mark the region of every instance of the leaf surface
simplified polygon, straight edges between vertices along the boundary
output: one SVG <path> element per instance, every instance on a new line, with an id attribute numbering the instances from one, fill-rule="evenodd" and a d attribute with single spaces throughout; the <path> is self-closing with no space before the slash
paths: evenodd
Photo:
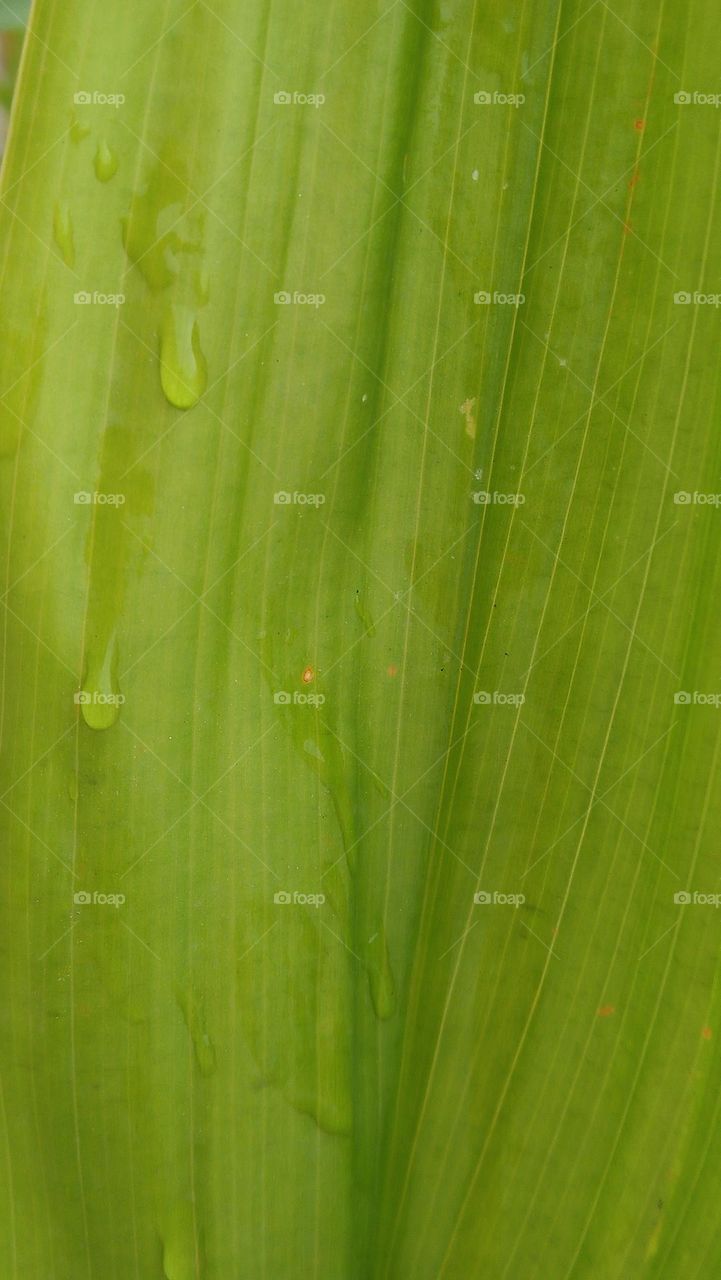
<path id="1" fill-rule="evenodd" d="M 718 121 L 712 102 L 721 19 L 712 4 L 493 4 L 462 0 L 321 7 L 222 0 L 115 6 L 35 0 L 3 174 L 1 208 L 0 482 L 4 554 L 2 970 L 3 1273 L 17 1280 L 239 1280 L 677 1277 L 716 1271 L 718 950 L 713 896 L 718 888 L 718 338 Z"/>

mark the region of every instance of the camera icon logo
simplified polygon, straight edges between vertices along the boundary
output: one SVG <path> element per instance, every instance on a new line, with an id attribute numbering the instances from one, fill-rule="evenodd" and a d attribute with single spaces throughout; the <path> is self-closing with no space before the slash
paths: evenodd
<path id="1" fill-rule="evenodd" d="M 492 903 L 492 893 L 485 891 L 481 891 L 474 893 L 474 903 L 477 905 L 488 905 Z"/>
<path id="2" fill-rule="evenodd" d="M 688 505 L 691 501 L 691 493 L 686 491 L 677 491 L 674 495 L 674 503 L 677 505 Z"/>
<path id="3" fill-rule="evenodd" d="M 291 94 L 285 91 L 279 91 L 274 94 L 273 100 L 275 104 L 286 105 L 290 104 L 292 102 L 292 98 Z"/>
<path id="4" fill-rule="evenodd" d="M 473 700 L 476 705 L 486 705 L 490 704 L 492 699 L 490 693 L 486 691 L 481 691 L 473 694 Z"/>
<path id="5" fill-rule="evenodd" d="M 279 291 L 274 293 L 274 301 L 276 305 L 290 305 L 292 301 L 292 297 L 289 291 Z"/>
<path id="6" fill-rule="evenodd" d="M 674 893 L 674 904 L 687 905 L 691 903 L 691 896 L 690 892 L 681 891 Z"/>
<path id="7" fill-rule="evenodd" d="M 274 494 L 274 503 L 277 505 L 289 505 L 292 501 L 292 494 L 287 491 L 279 491 Z"/>
<path id="8" fill-rule="evenodd" d="M 91 903 L 92 899 L 90 892 L 80 891 L 73 894 L 73 900 L 76 905 L 87 905 Z"/>
<path id="9" fill-rule="evenodd" d="M 487 291 L 478 291 L 474 293 L 474 303 L 477 305 L 490 305 L 491 301 L 491 294 Z"/>
<path id="10" fill-rule="evenodd" d="M 89 692 L 80 690 L 74 693 L 74 703 L 77 705 L 89 705 L 92 701 L 92 697 Z"/>
<path id="11" fill-rule="evenodd" d="M 74 293 L 74 304 L 87 305 L 92 302 L 92 296 L 89 292 L 83 291 Z"/>
<path id="12" fill-rule="evenodd" d="M 85 91 L 79 91 L 74 94 L 73 99 L 75 104 L 84 105 L 90 104 L 92 101 L 92 97 L 90 93 Z"/>
<path id="13" fill-rule="evenodd" d="M 677 691 L 674 695 L 674 703 L 677 705 L 687 705 L 691 703 L 691 693 L 684 691 Z"/>
<path id="14" fill-rule="evenodd" d="M 479 91 L 474 94 L 474 103 L 477 105 L 487 105 L 492 103 L 492 94 L 487 91 Z"/>
<path id="15" fill-rule="evenodd" d="M 674 94 L 674 103 L 680 105 L 687 105 L 691 103 L 691 94 L 685 91 L 679 91 Z"/>
<path id="16" fill-rule="evenodd" d="M 92 503 L 92 495 L 90 492 L 82 491 L 74 494 L 74 504 L 87 505 Z"/>
<path id="17" fill-rule="evenodd" d="M 274 703 L 277 705 L 287 705 L 291 703 L 292 699 L 290 693 L 286 691 L 279 691 L 274 694 Z"/>
<path id="18" fill-rule="evenodd" d="M 692 301 L 692 297 L 689 291 L 678 291 L 680 292 L 675 292 L 673 296 L 674 304 L 679 305 L 690 305 Z"/>
<path id="19" fill-rule="evenodd" d="M 285 891 L 279 891 L 274 894 L 273 901 L 277 904 L 289 904 L 292 900 L 291 894 Z"/>

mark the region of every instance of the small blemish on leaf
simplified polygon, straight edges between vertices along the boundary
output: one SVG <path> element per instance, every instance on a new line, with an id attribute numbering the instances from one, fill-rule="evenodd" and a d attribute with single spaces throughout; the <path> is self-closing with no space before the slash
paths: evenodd
<path id="1" fill-rule="evenodd" d="M 474 440 L 476 433 L 476 421 L 475 414 L 476 398 L 466 398 L 463 404 L 459 406 L 459 411 L 465 416 L 465 430 L 467 435 Z"/>

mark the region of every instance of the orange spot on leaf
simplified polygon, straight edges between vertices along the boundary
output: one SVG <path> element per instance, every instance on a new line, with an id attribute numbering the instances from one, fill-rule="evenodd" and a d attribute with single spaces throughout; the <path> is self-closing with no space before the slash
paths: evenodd
<path id="1" fill-rule="evenodd" d="M 315 677 L 315 673 L 312 667 L 308 665 L 304 670 L 302 674 L 302 680 L 305 684 L 309 684 L 313 681 Z"/>
<path id="2" fill-rule="evenodd" d="M 398 667 L 394 664 L 390 664 L 387 668 L 387 673 L 389 677 L 395 677 L 398 672 Z"/>
<path id="3" fill-rule="evenodd" d="M 628 184 L 628 189 L 630 190 L 634 189 L 638 182 L 640 178 L 640 173 L 636 172 L 631 179 Z"/>
<path id="4" fill-rule="evenodd" d="M 599 1017 L 607 1017 L 612 1015 L 615 1011 L 615 1006 L 608 1004 L 600 1006 L 597 1012 Z"/>
<path id="5" fill-rule="evenodd" d="M 634 127 L 637 131 L 642 132 L 645 128 L 647 122 L 643 119 L 639 118 L 634 121 Z"/>
<path id="6" fill-rule="evenodd" d="M 706 1040 L 710 1040 L 712 1037 L 712 1029 L 706 1025 L 701 1031 L 702 1037 Z"/>

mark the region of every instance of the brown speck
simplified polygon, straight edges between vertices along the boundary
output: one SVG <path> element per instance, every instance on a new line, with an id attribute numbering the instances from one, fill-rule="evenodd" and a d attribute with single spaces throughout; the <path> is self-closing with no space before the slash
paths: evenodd
<path id="1" fill-rule="evenodd" d="M 308 684 L 312 682 L 315 678 L 315 674 L 314 670 L 311 666 L 307 666 L 304 670 L 302 674 L 302 679 L 303 683 Z"/>
<path id="2" fill-rule="evenodd" d="M 467 398 L 462 405 L 459 406 L 459 410 L 465 417 L 465 430 L 467 435 L 474 440 L 476 433 L 476 421 L 474 411 L 476 404 L 476 398 Z"/>
<path id="3" fill-rule="evenodd" d="M 597 1012 L 599 1017 L 607 1017 L 612 1015 L 615 1011 L 615 1006 L 608 1004 L 600 1006 Z"/>

